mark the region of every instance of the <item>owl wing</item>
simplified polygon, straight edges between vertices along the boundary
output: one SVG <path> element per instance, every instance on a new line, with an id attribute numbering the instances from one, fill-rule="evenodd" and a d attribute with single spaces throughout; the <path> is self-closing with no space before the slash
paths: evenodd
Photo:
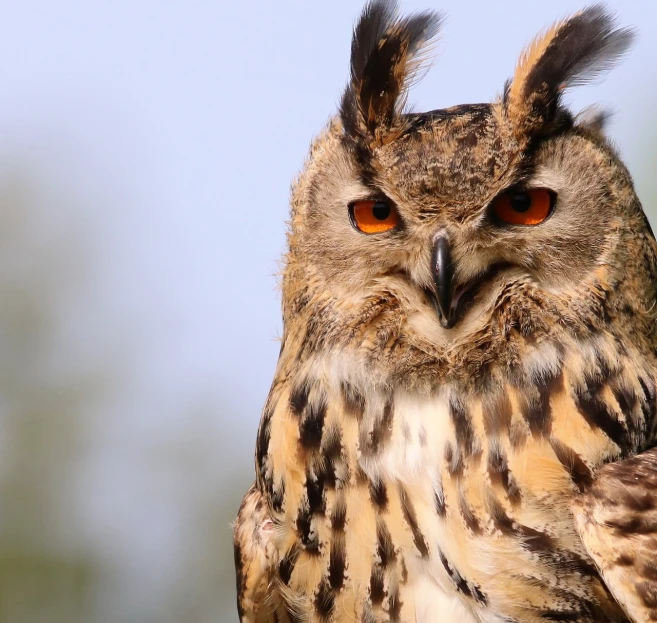
<path id="1" fill-rule="evenodd" d="M 573 510 L 577 527 L 584 544 L 601 573 L 602 577 L 615 598 L 635 623 L 657 621 L 657 447 L 635 457 L 604 466 L 600 471 L 592 487 L 575 502 Z"/>
<path id="2" fill-rule="evenodd" d="M 237 606 L 241 623 L 273 623 L 278 620 L 274 611 L 277 600 L 276 584 L 274 580 L 275 572 L 278 562 L 278 552 L 270 538 L 275 527 L 267 505 L 259 489 L 254 484 L 245 495 L 236 519 L 233 532 L 237 590 Z"/>

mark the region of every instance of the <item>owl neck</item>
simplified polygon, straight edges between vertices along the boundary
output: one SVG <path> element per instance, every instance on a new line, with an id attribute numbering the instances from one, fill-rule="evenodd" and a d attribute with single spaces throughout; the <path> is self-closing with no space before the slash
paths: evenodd
<path id="1" fill-rule="evenodd" d="M 472 374 L 436 375 L 431 383 L 428 373 L 407 378 L 371 373 L 359 350 L 333 350 L 299 359 L 299 348 L 288 351 L 290 341 L 284 341 L 279 367 L 261 420 L 256 459 L 260 486 L 268 492 L 273 511 L 282 512 L 285 507 L 307 509 L 310 517 L 322 504 L 324 488 L 355 485 L 362 478 L 375 483 L 382 479 L 405 480 L 432 464 L 457 478 L 467 466 L 484 461 L 510 497 L 514 496 L 514 484 L 505 471 L 508 453 L 518 457 L 526 447 L 561 464 L 577 488 L 585 485 L 602 463 L 636 453 L 654 442 L 655 434 L 655 369 L 633 345 L 623 344 L 609 333 L 598 332 L 580 340 L 564 333 L 559 339 L 522 340 L 513 363 L 482 363 L 474 380 Z"/>

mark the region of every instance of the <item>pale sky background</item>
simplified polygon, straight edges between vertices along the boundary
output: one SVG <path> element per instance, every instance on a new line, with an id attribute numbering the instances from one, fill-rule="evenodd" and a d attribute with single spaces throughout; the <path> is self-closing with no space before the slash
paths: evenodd
<path id="1" fill-rule="evenodd" d="M 81 231 L 95 259 L 93 279 L 67 316 L 68 330 L 60 335 L 68 365 L 80 367 L 101 351 L 121 361 L 116 388 L 94 415 L 84 440 L 89 449 L 70 521 L 114 561 L 116 574 L 101 608 L 108 620 L 155 620 L 152 605 L 177 583 L 182 557 L 217 545 L 194 541 L 187 504 L 192 499 L 214 500 L 224 512 L 215 525 L 219 540 L 230 538 L 226 527 L 253 475 L 253 451 L 257 424 L 276 361 L 281 324 L 275 274 L 283 249 L 290 183 L 302 164 L 310 141 L 333 113 L 347 78 L 351 27 L 363 4 L 353 1 L 318 2 L 128 1 L 25 0 L 4 3 L 0 23 L 0 181 L 25 170 L 36 189 L 46 229 Z M 405 0 L 403 12 L 437 7 L 447 14 L 433 68 L 408 98 L 417 111 L 490 100 L 500 92 L 523 46 L 552 20 L 583 7 L 583 1 L 447 1 Z M 576 111 L 596 101 L 616 112 L 608 129 L 635 177 L 641 198 L 654 188 L 657 86 L 657 2 L 653 0 L 608 2 L 622 24 L 638 27 L 638 41 L 627 58 L 601 83 L 573 90 L 566 98 Z M 232 571 L 217 575 L 227 596 L 214 603 L 214 616 L 202 620 L 235 621 Z M 181 470 L 166 462 L 167 447 L 192 458 Z"/>

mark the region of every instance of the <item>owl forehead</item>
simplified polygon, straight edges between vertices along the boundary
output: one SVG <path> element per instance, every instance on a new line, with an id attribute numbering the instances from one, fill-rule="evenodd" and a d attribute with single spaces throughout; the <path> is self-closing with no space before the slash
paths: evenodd
<path id="1" fill-rule="evenodd" d="M 498 119 L 491 105 L 477 104 L 407 116 L 409 128 L 401 137 L 375 150 L 373 164 L 382 186 L 400 200 L 418 208 L 417 217 L 429 217 L 433 211 L 449 211 L 453 218 L 463 220 L 475 215 L 476 208 L 485 206 L 513 177 L 514 170 L 522 155 L 520 147 L 514 137 Z"/>

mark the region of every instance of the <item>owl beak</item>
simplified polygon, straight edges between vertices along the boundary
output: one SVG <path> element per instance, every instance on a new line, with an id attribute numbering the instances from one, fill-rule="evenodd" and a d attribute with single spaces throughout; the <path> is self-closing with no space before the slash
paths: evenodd
<path id="1" fill-rule="evenodd" d="M 452 305 L 452 301 L 454 293 L 453 280 L 454 282 L 454 267 L 452 263 L 449 239 L 445 234 L 438 234 L 434 239 L 432 255 L 432 270 L 435 286 L 435 301 L 441 324 L 446 329 L 452 328 L 456 324 L 457 316 Z"/>

